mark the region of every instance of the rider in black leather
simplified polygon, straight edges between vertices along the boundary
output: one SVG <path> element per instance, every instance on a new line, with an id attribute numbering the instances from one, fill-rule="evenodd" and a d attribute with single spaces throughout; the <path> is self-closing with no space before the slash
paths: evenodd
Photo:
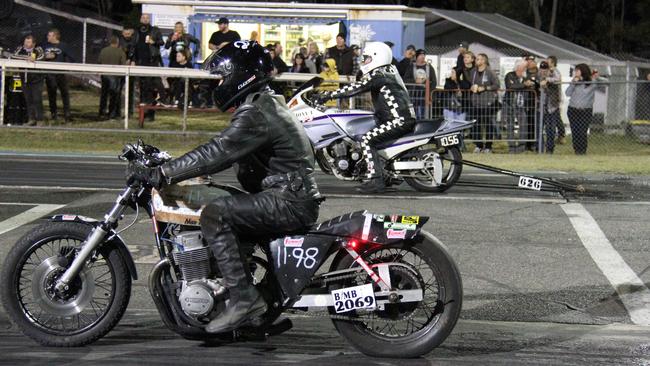
<path id="1" fill-rule="evenodd" d="M 359 191 L 369 193 L 377 193 L 385 190 L 385 183 L 383 175 L 383 164 L 377 152 L 376 146 L 384 142 L 398 138 L 412 131 L 416 122 L 414 110 L 409 98 L 407 90 L 396 68 L 391 64 L 392 58 L 392 52 L 388 46 L 381 42 L 369 42 L 364 49 L 361 70 L 364 74 L 361 80 L 335 91 L 326 92 L 319 96 L 320 101 L 336 98 L 350 97 L 360 93 L 370 91 L 377 123 L 377 127 L 371 130 L 364 135 L 361 143 L 367 167 L 367 182 L 358 188 Z"/>
<path id="2" fill-rule="evenodd" d="M 268 238 L 307 229 L 317 221 L 321 198 L 314 177 L 314 158 L 310 144 L 303 128 L 288 109 L 282 97 L 274 96 L 268 87 L 272 65 L 268 51 L 253 41 L 237 41 L 221 48 L 204 62 L 204 67 L 223 78 L 214 94 L 222 111 L 236 105 L 230 126 L 207 143 L 164 165 L 158 169 L 131 166 L 127 179 L 147 182 L 155 187 L 172 184 L 194 177 L 219 172 L 237 163 L 237 176 L 243 187 L 251 193 L 220 198 L 212 202 L 203 209 L 200 220 L 202 232 L 213 253 L 230 294 L 230 300 L 225 310 L 205 327 L 208 332 L 219 333 L 236 329 L 266 312 L 267 305 L 254 286 L 240 244 L 242 238 Z"/>

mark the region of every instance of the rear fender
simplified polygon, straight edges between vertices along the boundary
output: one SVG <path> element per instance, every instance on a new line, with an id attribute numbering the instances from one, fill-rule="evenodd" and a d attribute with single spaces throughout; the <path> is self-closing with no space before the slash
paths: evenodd
<path id="1" fill-rule="evenodd" d="M 114 246 L 125 260 L 129 271 L 133 279 L 137 281 L 137 272 L 134 260 L 125 243 L 119 235 L 113 235 L 115 231 L 111 231 L 112 239 L 107 244 Z M 82 224 L 93 228 L 98 225 L 99 221 L 88 217 L 77 215 L 71 215 L 61 214 L 53 216 L 50 220 L 52 222 L 73 222 Z"/>

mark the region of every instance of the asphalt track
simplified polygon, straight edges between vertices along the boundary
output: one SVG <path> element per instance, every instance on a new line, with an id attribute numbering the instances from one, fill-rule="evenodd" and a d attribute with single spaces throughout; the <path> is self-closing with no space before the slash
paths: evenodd
<path id="1" fill-rule="evenodd" d="M 425 365 L 489 364 L 650 365 L 650 301 L 645 295 L 650 282 L 650 224 L 650 186 L 646 177 L 631 177 L 608 175 L 574 175 L 557 172 L 551 176 L 565 182 L 584 185 L 588 192 L 579 195 L 467 186 L 454 187 L 444 194 L 421 194 L 404 185 L 388 195 L 362 196 L 353 194 L 354 183 L 341 182 L 319 173 L 317 178 L 322 191 L 328 197 L 321 209 L 322 220 L 360 208 L 379 213 L 417 214 L 432 216 L 425 228 L 444 241 L 460 268 L 464 286 L 464 302 L 460 322 L 443 345 L 422 358 L 413 360 L 375 359 L 365 357 L 346 344 L 326 318 L 289 314 L 295 326 L 292 330 L 269 339 L 231 344 L 208 344 L 184 340 L 166 329 L 159 320 L 146 288 L 146 276 L 156 259 L 153 255 L 150 224 L 143 217 L 124 236 L 135 258 L 140 277 L 134 284 L 130 306 L 125 317 L 116 328 L 103 339 L 87 347 L 68 349 L 45 348 L 38 346 L 15 329 L 0 308 L 0 365 L 155 364 L 196 364 Z M 0 259 L 19 238 L 42 222 L 41 218 L 56 213 L 75 213 L 100 218 L 110 206 L 123 183 L 124 164 L 113 158 L 74 156 L 32 156 L 0 154 Z M 460 180 L 473 183 L 516 184 L 516 179 L 466 168 Z M 232 172 L 218 174 L 218 180 L 224 183 L 236 183 Z M 617 276 L 624 272 L 638 282 L 617 282 Z M 615 266 L 602 258 L 603 254 L 620 256 Z M 130 212 L 124 222 L 135 218 Z"/>

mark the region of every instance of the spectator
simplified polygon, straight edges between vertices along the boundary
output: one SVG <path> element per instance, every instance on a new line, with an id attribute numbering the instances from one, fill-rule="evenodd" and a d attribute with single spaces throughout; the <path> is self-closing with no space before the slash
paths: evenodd
<path id="1" fill-rule="evenodd" d="M 274 65 L 278 72 L 278 74 L 280 74 L 284 72 L 287 72 L 289 68 L 282 58 L 283 50 L 282 46 L 280 42 L 275 42 L 274 47 L 274 53 L 275 57 L 273 57 L 273 61 Z"/>
<path id="2" fill-rule="evenodd" d="M 28 120 L 27 125 L 32 126 L 43 120 L 43 103 L 42 99 L 43 85 L 43 74 L 25 72 L 22 76 L 23 91 L 28 114 Z M 24 38 L 23 45 L 16 50 L 15 55 L 22 59 L 26 59 L 30 61 L 38 61 L 43 60 L 45 55 L 43 49 L 36 45 L 35 39 L 32 35 L 28 35 Z"/>
<path id="3" fill-rule="evenodd" d="M 188 33 L 184 32 L 184 26 L 182 22 L 175 22 L 174 32 L 169 35 L 165 44 L 165 49 L 171 49 L 169 53 L 169 67 L 177 67 L 176 62 L 176 53 L 184 50 L 185 49 L 190 49 L 190 45 L 191 43 L 195 44 L 197 51 L 200 44 L 200 40 Z"/>
<path id="4" fill-rule="evenodd" d="M 497 110 L 497 91 L 500 85 L 496 74 L 490 69 L 488 56 L 482 53 L 477 55 L 475 62 L 476 67 L 472 70 L 471 81 L 472 85 L 470 89 L 471 93 L 472 117 L 478 121 L 472 129 L 471 135 L 475 142 L 476 146 L 474 153 L 482 152 L 487 153 L 492 153 L 492 143 L 497 133 L 495 118 Z M 481 127 L 486 129 L 485 145 L 482 141 L 482 134 Z"/>
<path id="5" fill-rule="evenodd" d="M 457 68 L 455 67 L 451 69 L 450 76 L 445 79 L 444 90 L 442 97 L 443 116 L 445 119 L 460 120 L 466 120 L 466 114 L 462 109 L 462 99 L 463 95 L 460 89 Z"/>
<path id="6" fill-rule="evenodd" d="M 219 30 L 214 32 L 211 36 L 209 42 L 209 49 L 213 51 L 218 49 L 227 43 L 234 42 L 241 40 L 240 35 L 235 31 L 229 30 L 229 21 L 226 17 L 222 17 L 217 20 Z"/>
<path id="7" fill-rule="evenodd" d="M 138 39 L 138 33 L 136 33 L 134 27 L 130 25 L 125 25 L 120 37 L 120 46 L 126 56 L 127 64 L 131 65 L 135 65 L 135 59 L 136 47 Z M 130 117 L 132 115 L 135 108 L 135 101 L 134 97 L 135 93 L 135 77 L 130 77 L 129 81 L 128 112 Z M 120 82 L 124 83 L 124 79 Z"/>
<path id="8" fill-rule="evenodd" d="M 392 53 L 392 48 L 394 47 L 394 43 L 390 41 L 385 41 L 384 43 L 390 47 Z M 391 64 L 397 66 L 398 64 L 398 62 L 394 56 L 392 58 Z"/>
<path id="9" fill-rule="evenodd" d="M 258 32 L 254 30 L 254 31 L 251 32 L 250 39 L 252 41 L 258 42 L 259 44 L 259 39 L 258 41 L 259 36 Z"/>
<path id="10" fill-rule="evenodd" d="M 323 57 L 319 50 L 319 48 L 316 42 L 312 42 L 308 44 L 308 53 L 307 60 L 313 62 L 316 68 L 316 73 L 320 73 L 322 70 L 322 65 Z"/>
<path id="11" fill-rule="evenodd" d="M 170 81 L 171 92 L 173 100 L 173 104 L 183 109 L 185 90 L 185 78 L 172 78 Z M 192 54 L 190 49 L 186 48 L 176 53 L 176 61 L 173 67 L 176 68 L 193 68 L 193 65 L 191 61 Z M 192 92 L 194 89 L 192 79 L 189 79 L 188 92 L 188 101 L 192 101 Z"/>
<path id="12" fill-rule="evenodd" d="M 159 27 L 151 26 L 149 14 L 142 14 L 140 18 L 140 23 L 137 30 L 137 42 L 135 48 L 135 61 L 137 66 L 162 66 L 162 61 L 159 48 L 164 45 Z M 149 104 L 154 104 L 158 101 L 162 101 L 166 99 L 165 90 L 160 77 L 139 77 L 140 91 L 140 103 Z M 150 121 L 154 120 L 155 114 L 155 110 L 148 110 L 146 114 Z"/>
<path id="13" fill-rule="evenodd" d="M 69 90 L 67 76 L 64 74 L 47 74 L 45 78 L 48 95 L 49 105 L 52 120 L 58 120 L 57 106 L 56 102 L 57 98 L 57 88 L 60 92 L 63 106 L 65 122 L 71 122 Z M 74 60 L 70 55 L 68 45 L 60 41 L 60 31 L 54 27 L 47 34 L 47 42 L 43 48 L 45 53 L 44 60 L 54 62 L 74 62 Z"/>
<path id="14" fill-rule="evenodd" d="M 546 61 L 540 63 L 540 69 L 538 79 L 540 82 L 540 88 L 544 93 L 543 118 L 546 134 L 546 153 L 554 153 L 556 131 L 557 129 L 558 144 L 565 144 L 565 127 L 560 115 L 561 93 L 560 87 L 561 79 L 561 73 L 556 69 L 557 59 L 555 56 L 549 56 Z"/>
<path id="15" fill-rule="evenodd" d="M 415 58 L 416 50 L 415 45 L 409 44 L 404 52 L 404 58 L 398 62 L 397 67 L 399 74 L 403 78 L 406 72 L 410 67 Z"/>
<path id="16" fill-rule="evenodd" d="M 345 41 L 345 34 L 339 33 L 336 37 L 336 45 L 327 49 L 325 58 L 333 58 L 337 67 L 337 71 L 339 75 L 352 75 L 353 69 L 353 64 L 354 52 L 350 48 L 346 46 Z"/>
<path id="17" fill-rule="evenodd" d="M 300 47 L 300 52 L 304 57 L 305 64 L 309 70 L 309 73 L 316 74 L 317 72 L 316 64 L 311 60 L 307 57 L 309 56 L 308 52 L 307 47 Z"/>
<path id="18" fill-rule="evenodd" d="M 361 71 L 360 66 L 362 62 L 361 57 L 361 50 L 359 46 L 355 44 L 350 46 L 354 53 L 353 66 L 353 70 L 352 75 L 356 76 L 355 77 L 355 80 L 360 80 L 362 76 L 363 75 Z"/>
<path id="19" fill-rule="evenodd" d="M 534 90 L 533 92 L 526 93 L 527 122 L 526 125 L 527 135 L 524 137 L 528 140 L 526 143 L 526 150 L 535 151 L 536 147 L 535 137 L 536 133 L 536 124 L 535 126 L 536 118 L 537 105 L 539 94 L 539 90 L 538 69 L 534 55 L 527 55 L 523 58 L 527 63 L 526 77 L 525 86 Z"/>
<path id="20" fill-rule="evenodd" d="M 463 95 L 461 102 L 463 103 L 462 107 L 465 112 L 470 113 L 471 111 L 471 102 L 470 98 L 471 94 L 470 89 L 472 84 L 471 81 L 471 77 L 475 67 L 475 55 L 470 51 L 466 51 L 463 57 L 463 66 L 461 70 L 457 70 L 457 74 L 459 86 Z"/>
<path id="21" fill-rule="evenodd" d="M 291 56 L 291 60 L 295 59 L 295 56 L 296 54 L 301 52 L 300 49 L 306 44 L 304 38 L 300 37 L 297 42 L 296 46 L 292 49 Z"/>
<path id="22" fill-rule="evenodd" d="M 337 71 L 336 61 L 331 58 L 327 58 L 322 65 L 322 70 L 319 75 L 324 81 L 320 84 L 319 90 L 324 91 L 334 91 L 339 89 L 339 83 L 335 81 L 339 79 L 340 76 Z M 330 100 L 324 104 L 330 106 L 336 106 L 336 100 Z"/>
<path id="23" fill-rule="evenodd" d="M 464 54 L 469 51 L 469 43 L 465 41 L 463 41 L 459 43 L 456 69 L 462 72 L 464 68 L 465 64 L 464 59 Z"/>
<path id="24" fill-rule="evenodd" d="M 299 52 L 300 53 L 296 53 L 295 58 L 294 56 L 293 64 L 289 72 L 296 73 L 310 73 L 310 69 L 306 66 L 305 62 L 305 58 L 303 54 Z"/>
<path id="25" fill-rule="evenodd" d="M 577 64 L 574 70 L 574 76 L 570 84 L 565 93 L 570 99 L 567 113 L 572 134 L 572 142 L 575 154 L 582 155 L 586 154 L 588 143 L 588 131 L 593 115 L 593 105 L 595 92 L 597 88 L 596 84 L 592 82 L 592 73 L 589 67 L 585 64 Z"/>
<path id="26" fill-rule="evenodd" d="M 527 84 L 526 72 L 527 68 L 527 62 L 523 60 L 519 60 L 515 65 L 514 70 L 506 74 L 504 81 L 506 90 L 504 97 L 504 118 L 506 125 L 507 136 L 510 153 L 518 152 L 519 145 L 519 141 L 528 138 L 528 123 L 526 103 L 528 96 L 534 89 Z M 519 126 L 518 136 L 515 136 L 515 125 Z"/>
<path id="27" fill-rule="evenodd" d="M 120 111 L 120 98 L 122 87 L 122 77 L 115 75 L 101 75 L 101 92 L 99 108 L 99 120 L 112 119 L 118 118 Z M 99 55 L 98 63 L 106 65 L 127 65 L 127 56 L 120 46 L 118 37 L 112 36 L 110 41 L 110 45 L 102 49 Z M 107 105 L 108 100 L 108 114 L 106 109 Z"/>
<path id="28" fill-rule="evenodd" d="M 435 89 L 437 84 L 437 77 L 434 69 L 426 60 L 426 51 L 422 49 L 418 49 L 416 52 L 416 56 L 415 61 L 409 69 L 407 69 L 404 78 L 404 82 L 408 84 L 417 84 L 416 86 L 412 86 L 409 88 L 413 97 L 414 93 L 417 96 L 411 98 L 415 109 L 417 119 L 423 119 L 425 115 L 425 109 L 426 105 L 425 100 L 425 86 L 428 80 L 430 89 Z"/>

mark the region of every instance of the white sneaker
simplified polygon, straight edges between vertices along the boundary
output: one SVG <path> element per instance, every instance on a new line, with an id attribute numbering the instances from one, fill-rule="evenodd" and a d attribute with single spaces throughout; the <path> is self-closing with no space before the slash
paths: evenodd
<path id="1" fill-rule="evenodd" d="M 482 153 L 489 154 L 493 153 L 491 152 L 493 151 L 489 148 L 486 148 L 482 150 Z"/>
<path id="2" fill-rule="evenodd" d="M 480 153 L 481 152 L 481 148 L 477 147 L 476 147 L 473 152 L 476 154 Z"/>

